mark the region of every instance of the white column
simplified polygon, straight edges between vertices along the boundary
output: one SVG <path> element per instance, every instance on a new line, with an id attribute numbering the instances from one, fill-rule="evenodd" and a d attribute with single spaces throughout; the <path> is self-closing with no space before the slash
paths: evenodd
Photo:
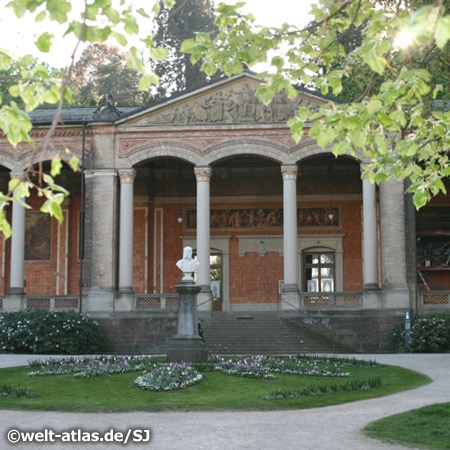
<path id="1" fill-rule="evenodd" d="M 210 181 L 212 170 L 209 166 L 199 167 L 194 168 L 197 184 L 197 258 L 200 264 L 197 273 L 197 284 L 201 287 L 201 291 L 197 297 L 199 305 L 209 299 L 210 291 Z M 210 302 L 203 305 L 202 309 L 211 309 L 212 306 Z"/>
<path id="2" fill-rule="evenodd" d="M 25 207 L 15 201 L 13 202 L 12 219 L 11 257 L 10 280 L 10 287 L 9 294 L 15 294 L 20 295 L 24 294 L 24 270 L 25 248 Z"/>
<path id="3" fill-rule="evenodd" d="M 288 301 L 292 306 L 298 306 L 299 295 L 298 280 L 298 251 L 297 228 L 297 201 L 296 182 L 298 173 L 298 169 L 296 165 L 281 165 L 283 181 L 283 238 L 284 260 L 284 278 L 283 299 Z M 289 308 L 289 304 L 282 306 Z"/>
<path id="4" fill-rule="evenodd" d="M 370 183 L 367 179 L 363 179 L 363 236 L 364 258 L 364 289 L 379 289 L 378 278 L 378 246 L 376 194 L 376 189 L 375 184 Z"/>
<path id="5" fill-rule="evenodd" d="M 119 249 L 120 253 L 119 268 L 119 292 L 124 293 L 133 293 L 133 186 L 135 175 L 134 170 L 119 171 L 120 187 L 120 240 Z"/>

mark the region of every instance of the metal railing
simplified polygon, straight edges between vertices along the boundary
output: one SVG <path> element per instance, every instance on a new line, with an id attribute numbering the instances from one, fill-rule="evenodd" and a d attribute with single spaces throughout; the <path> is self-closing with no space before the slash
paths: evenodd
<path id="1" fill-rule="evenodd" d="M 424 307 L 450 307 L 450 291 L 423 291 L 419 293 L 419 297 L 420 305 Z"/>

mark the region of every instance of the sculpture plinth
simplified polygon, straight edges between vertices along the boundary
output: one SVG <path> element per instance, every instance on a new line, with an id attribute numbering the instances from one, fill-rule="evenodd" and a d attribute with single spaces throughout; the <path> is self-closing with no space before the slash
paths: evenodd
<path id="1" fill-rule="evenodd" d="M 207 347 L 198 334 L 196 307 L 197 309 L 196 300 L 197 294 L 200 290 L 200 286 L 195 285 L 193 281 L 183 281 L 175 287 L 179 295 L 178 317 L 177 326 L 177 333 L 170 341 L 167 352 L 167 357 L 168 361 L 204 362 L 208 357 Z"/>

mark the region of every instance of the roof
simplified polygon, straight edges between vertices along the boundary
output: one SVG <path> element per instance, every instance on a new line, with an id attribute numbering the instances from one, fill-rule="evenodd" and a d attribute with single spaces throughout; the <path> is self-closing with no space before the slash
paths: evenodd
<path id="1" fill-rule="evenodd" d="M 255 73 L 247 70 L 241 74 L 233 77 L 223 77 L 206 83 L 199 87 L 175 93 L 169 97 L 155 101 L 143 107 L 141 106 L 115 107 L 116 112 L 102 112 L 102 108 L 98 107 L 76 107 L 62 108 L 60 122 L 64 124 L 77 124 L 99 122 L 112 123 L 119 120 L 121 123 L 124 120 L 145 114 L 150 111 L 172 104 L 178 100 L 186 99 L 197 93 L 201 93 L 215 86 L 219 87 L 225 85 L 230 81 L 242 78 L 252 79 L 255 81 L 262 82 Z M 28 113 L 34 125 L 46 125 L 51 124 L 55 116 L 57 108 L 38 108 L 33 111 Z M 297 86 L 298 91 L 318 99 L 327 100 L 331 100 L 335 102 L 342 102 L 339 99 L 323 95 L 321 93 Z"/>
<path id="2" fill-rule="evenodd" d="M 106 116 L 98 113 L 98 107 L 78 107 L 62 108 L 60 120 L 63 124 L 78 124 L 97 121 L 102 121 L 111 122 L 124 115 L 128 114 L 133 111 L 141 109 L 139 108 L 141 107 L 134 106 L 130 107 L 117 107 L 117 109 L 120 113 L 120 115 L 114 114 Z M 33 124 L 38 125 L 51 124 L 56 114 L 57 108 L 38 108 L 28 113 L 31 119 Z"/>

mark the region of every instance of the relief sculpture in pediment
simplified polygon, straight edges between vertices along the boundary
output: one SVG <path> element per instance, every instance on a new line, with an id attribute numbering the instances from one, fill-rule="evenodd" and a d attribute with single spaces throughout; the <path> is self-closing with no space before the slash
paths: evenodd
<path id="1" fill-rule="evenodd" d="M 293 100 L 288 99 L 284 92 L 277 93 L 269 105 L 265 106 L 246 82 L 240 90 L 235 90 L 231 86 L 226 93 L 221 90 L 198 99 L 190 104 L 186 103 L 180 106 L 176 106 L 167 112 L 161 113 L 153 118 L 141 120 L 139 124 L 171 124 L 178 123 L 183 124 L 230 123 L 275 122 L 284 122 L 293 116 L 299 105 L 317 107 L 304 97 L 300 96 Z"/>

